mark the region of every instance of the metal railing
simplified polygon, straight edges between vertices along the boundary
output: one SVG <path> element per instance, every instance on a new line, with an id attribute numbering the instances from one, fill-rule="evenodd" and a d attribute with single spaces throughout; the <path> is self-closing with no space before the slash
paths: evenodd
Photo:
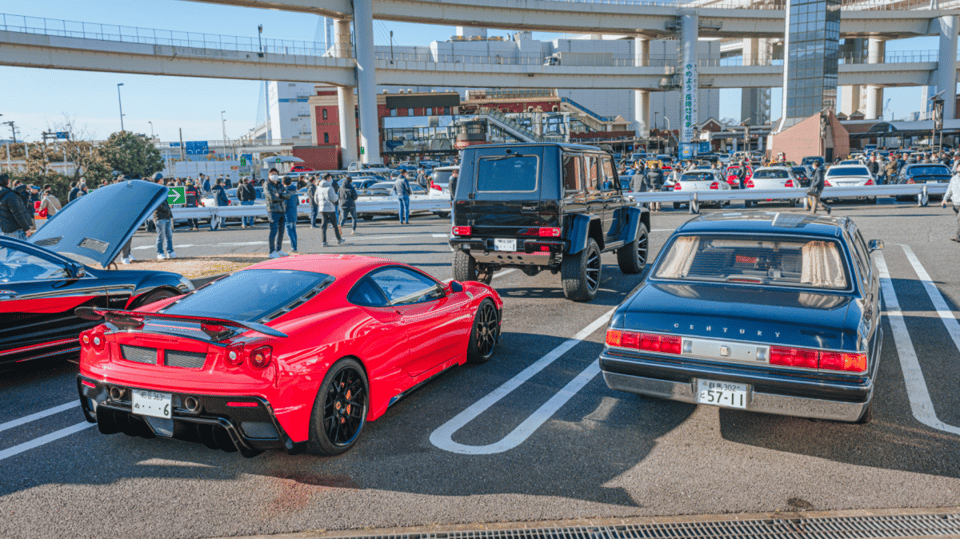
<path id="1" fill-rule="evenodd" d="M 610 122 L 614 121 L 617 117 L 607 116 L 602 116 L 596 113 L 584 106 L 571 99 L 566 97 L 562 97 L 561 102 L 570 104 L 593 118 L 602 122 Z"/>
<path id="2" fill-rule="evenodd" d="M 391 53 L 387 51 L 376 51 L 375 56 L 378 61 L 395 62 L 401 61 L 408 62 L 435 63 L 479 64 L 496 65 L 543 65 L 545 59 L 541 56 L 520 56 L 494 55 L 436 55 L 432 53 Z"/>
<path id="3" fill-rule="evenodd" d="M 322 56 L 325 51 L 324 44 L 318 42 L 287 40 L 265 38 L 233 36 L 135 27 L 25 16 L 0 13 L 0 30 L 12 32 L 137 44 L 185 47 L 212 50 L 308 56 Z"/>

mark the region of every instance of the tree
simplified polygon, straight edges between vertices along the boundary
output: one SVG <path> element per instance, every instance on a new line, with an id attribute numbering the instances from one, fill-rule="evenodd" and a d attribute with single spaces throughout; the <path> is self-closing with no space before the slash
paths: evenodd
<path id="1" fill-rule="evenodd" d="M 102 144 L 95 151 L 113 171 L 117 171 L 130 178 L 145 178 L 164 169 L 164 165 L 161 154 L 145 136 L 124 131 L 114 133 Z"/>
<path id="2" fill-rule="evenodd" d="M 71 181 L 78 181 L 82 175 L 90 173 L 91 169 L 98 169 L 107 168 L 106 175 L 102 178 L 94 171 L 94 179 L 103 181 L 110 177 L 109 165 L 102 165 L 103 157 L 97 154 L 93 142 L 93 134 L 89 132 L 86 126 L 78 126 L 72 118 L 65 113 L 62 121 L 54 124 L 47 130 L 51 132 L 65 132 L 69 134 L 69 139 L 58 139 L 56 143 L 60 153 L 66 161 L 74 164 L 74 170 Z"/>

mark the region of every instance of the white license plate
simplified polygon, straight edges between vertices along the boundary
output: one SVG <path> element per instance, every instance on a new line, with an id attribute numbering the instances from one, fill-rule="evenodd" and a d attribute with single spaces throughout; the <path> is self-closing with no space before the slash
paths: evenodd
<path id="1" fill-rule="evenodd" d="M 168 393 L 164 393 L 140 390 L 133 390 L 132 395 L 132 413 L 140 415 L 162 418 L 171 418 L 172 402 L 172 395 Z"/>
<path id="2" fill-rule="evenodd" d="M 698 379 L 697 396 L 697 402 L 703 404 L 707 404 L 724 407 L 746 409 L 749 385 Z"/>
<path id="3" fill-rule="evenodd" d="M 517 243 L 516 239 L 494 239 L 494 250 L 499 251 L 508 251 L 512 252 L 517 250 Z"/>

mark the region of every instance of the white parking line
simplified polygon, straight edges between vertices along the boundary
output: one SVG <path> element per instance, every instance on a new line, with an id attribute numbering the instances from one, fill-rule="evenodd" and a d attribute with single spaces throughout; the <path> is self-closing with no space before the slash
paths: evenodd
<path id="1" fill-rule="evenodd" d="M 84 422 L 76 424 L 26 442 L 17 445 L 7 449 L 0 451 L 0 461 L 24 452 L 44 445 L 88 428 L 95 425 L 84 421 Z"/>
<path id="2" fill-rule="evenodd" d="M 6 430 L 50 416 L 67 410 L 79 408 L 79 401 L 74 401 L 65 404 L 25 416 L 21 418 L 0 424 L 0 431 Z"/>
<path id="3" fill-rule="evenodd" d="M 954 343 L 960 352 L 960 325 L 942 295 L 913 251 L 908 245 L 903 244 L 902 247 L 908 259 L 918 276 Z"/>
<path id="4" fill-rule="evenodd" d="M 883 301 L 886 307 L 887 319 L 891 327 L 899 358 L 910 405 L 913 416 L 921 423 L 937 430 L 960 435 L 960 428 L 945 424 L 938 419 L 910 336 L 892 282 L 884 257 L 881 253 L 876 259 L 876 264 L 879 272 Z"/>
<path id="5" fill-rule="evenodd" d="M 452 436 L 463 427 L 545 368 L 561 357 L 567 352 L 606 324 L 610 319 L 615 309 L 611 309 L 579 332 L 572 338 L 565 341 L 496 389 L 473 404 L 430 434 L 430 442 L 438 448 L 455 453 L 474 455 L 482 455 L 500 453 L 516 447 L 524 441 L 581 389 L 599 373 L 598 361 L 594 361 L 583 371 L 500 441 L 488 445 L 476 446 L 461 444 L 453 441 Z"/>

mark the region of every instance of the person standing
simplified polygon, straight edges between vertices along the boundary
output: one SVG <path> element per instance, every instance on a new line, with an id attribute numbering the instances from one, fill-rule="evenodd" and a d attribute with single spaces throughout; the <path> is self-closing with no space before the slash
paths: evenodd
<path id="1" fill-rule="evenodd" d="M 653 163 L 650 168 L 650 170 L 647 174 L 647 181 L 648 189 L 654 191 L 661 191 L 663 180 L 662 172 L 658 163 Z M 661 202 L 653 202 L 649 205 L 652 211 L 660 211 L 661 207 Z"/>
<path id="2" fill-rule="evenodd" d="M 425 171 L 422 166 L 418 168 L 416 182 L 422 187 L 427 188 L 427 183 Z"/>
<path id="3" fill-rule="evenodd" d="M 202 173 L 200 173 L 198 179 L 199 182 L 204 195 L 210 194 L 211 190 L 211 186 L 209 177 Z"/>
<path id="4" fill-rule="evenodd" d="M 297 192 L 297 185 L 293 183 L 290 177 L 285 177 L 282 182 L 285 189 L 290 195 L 285 204 L 285 226 L 291 245 L 291 254 L 299 254 L 298 249 L 298 238 L 296 229 L 298 218 L 299 196 Z"/>
<path id="5" fill-rule="evenodd" d="M 738 188 L 742 190 L 746 188 L 745 183 L 746 173 L 747 173 L 745 161 L 741 158 L 738 163 L 738 167 L 736 173 L 738 180 Z"/>
<path id="6" fill-rule="evenodd" d="M 310 224 L 312 228 L 317 228 L 318 226 L 316 222 L 319 210 L 319 207 L 316 200 L 316 196 L 318 179 L 314 176 L 310 175 L 309 178 L 309 184 L 307 190 L 307 195 L 311 205 Z"/>
<path id="7" fill-rule="evenodd" d="M 48 218 L 54 216 L 62 207 L 60 202 L 56 196 L 52 192 L 50 186 L 45 186 L 43 195 L 39 208 L 41 212 L 46 211 L 46 215 Z"/>
<path id="8" fill-rule="evenodd" d="M 947 201 L 952 201 L 953 205 L 953 210 L 957 215 L 957 221 L 958 227 L 954 237 L 951 238 L 952 241 L 960 243 L 960 169 L 955 169 L 954 174 L 951 179 L 946 192 L 942 200 L 942 207 L 946 207 Z"/>
<path id="9" fill-rule="evenodd" d="M 185 207 L 194 208 L 198 207 L 198 203 L 200 195 L 198 190 L 191 179 L 187 179 L 184 189 L 185 197 Z M 188 222 L 188 228 L 192 230 L 199 230 L 197 218 L 191 218 L 187 220 Z"/>
<path id="10" fill-rule="evenodd" d="M 0 176 L 0 233 L 5 236 L 26 240 L 31 233 L 33 219 L 27 219 L 23 199 L 9 187 L 9 176 L 3 172 Z"/>
<path id="11" fill-rule="evenodd" d="M 406 171 L 402 171 L 400 177 L 395 181 L 393 189 L 394 193 L 398 197 L 399 209 L 399 216 L 400 224 L 409 224 L 409 217 L 410 195 L 412 192 L 407 175 Z"/>
<path id="12" fill-rule="evenodd" d="M 248 177 L 242 177 L 239 182 L 239 186 L 237 190 L 237 195 L 241 206 L 249 206 L 254 204 L 256 199 L 256 191 Z M 241 228 L 252 227 L 255 220 L 255 216 L 246 216 L 241 219 Z"/>
<path id="13" fill-rule="evenodd" d="M 825 174 L 824 167 L 820 165 L 818 161 L 813 161 L 813 173 L 811 179 L 810 187 L 807 193 L 810 206 L 810 210 L 811 214 L 816 214 L 819 207 L 823 207 L 829 216 L 831 212 L 831 208 L 822 202 L 821 198 L 825 183 Z"/>
<path id="14" fill-rule="evenodd" d="M 356 201 L 358 198 L 358 194 L 356 190 L 353 186 L 351 177 L 347 177 L 340 189 L 338 194 L 340 209 L 340 227 L 342 228 L 346 222 L 349 215 L 352 219 L 352 234 L 357 234 L 357 220 Z"/>
<path id="15" fill-rule="evenodd" d="M 332 186 L 332 174 L 326 173 L 323 178 L 318 187 L 316 196 L 318 205 L 323 218 L 321 229 L 322 233 L 322 247 L 328 246 L 327 239 L 327 228 L 328 224 L 332 226 L 333 231 L 337 238 L 338 244 L 342 244 L 345 240 L 341 236 L 337 221 L 335 208 L 339 197 Z"/>
<path id="16" fill-rule="evenodd" d="M 291 195 L 280 183 L 280 177 L 277 168 L 272 168 L 269 172 L 268 181 L 264 182 L 263 191 L 267 209 L 270 226 L 269 240 L 270 258 L 289 256 L 281 250 L 283 241 L 286 205 L 286 201 Z"/>
<path id="17" fill-rule="evenodd" d="M 79 182 L 71 182 L 71 188 L 68 194 L 68 203 L 71 202 L 79 196 L 80 196 L 80 189 Z"/>
<path id="18" fill-rule="evenodd" d="M 156 227 L 157 235 L 156 245 L 157 249 L 157 259 L 159 260 L 176 258 L 176 254 L 173 248 L 172 237 L 173 232 L 172 219 L 173 216 L 171 208 L 165 198 L 160 206 L 154 212 L 153 219 Z M 152 176 L 152 180 L 159 185 L 164 185 L 162 174 L 158 172 Z M 164 242 L 166 245 L 166 255 L 164 249 Z"/>

